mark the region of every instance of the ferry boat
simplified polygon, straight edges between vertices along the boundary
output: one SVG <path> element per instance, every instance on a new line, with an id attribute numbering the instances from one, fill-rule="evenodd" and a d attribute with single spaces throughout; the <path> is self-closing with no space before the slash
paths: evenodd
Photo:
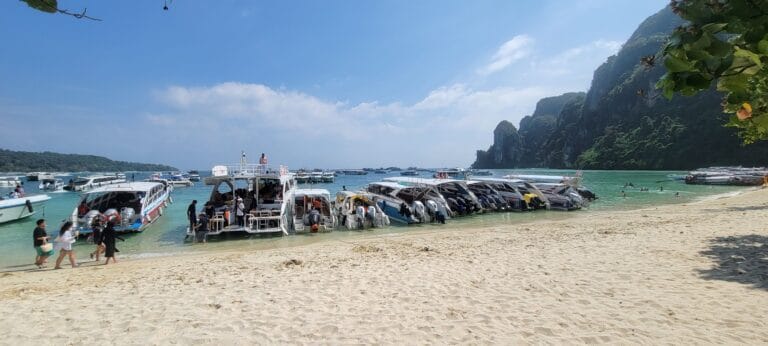
<path id="1" fill-rule="evenodd" d="M 294 196 L 294 203 L 292 228 L 295 233 L 325 231 L 332 231 L 336 226 L 337 221 L 331 204 L 332 200 L 329 191 L 325 189 L 296 189 Z M 313 209 L 318 209 L 317 213 L 312 212 Z"/>
<path id="2" fill-rule="evenodd" d="M 436 171 L 433 175 L 434 178 L 441 179 L 459 179 L 459 180 L 467 178 L 469 173 L 465 170 L 460 168 L 450 168 Z"/>
<path id="3" fill-rule="evenodd" d="M 0 187 L 16 187 L 16 186 L 21 184 L 21 180 L 16 176 L 4 176 L 0 177 Z"/>
<path id="4" fill-rule="evenodd" d="M 275 167 L 264 164 L 247 164 L 243 155 L 240 165 L 222 165 L 214 166 L 211 171 L 212 175 L 203 179 L 206 185 L 213 186 L 208 203 L 214 208 L 214 215 L 210 220 L 209 235 L 217 235 L 227 232 L 245 232 L 253 234 L 268 233 L 290 234 L 293 217 L 293 200 L 297 184 L 293 174 L 284 166 Z M 237 224 L 235 213 L 237 198 L 242 198 L 245 208 L 244 225 Z M 188 229 L 189 234 L 193 233 Z"/>
<path id="5" fill-rule="evenodd" d="M 37 195 L 29 195 L 22 197 L 14 198 L 0 197 L 0 223 L 5 223 L 25 218 L 36 214 L 36 213 L 44 208 L 44 203 L 52 198 L 44 194 L 39 194 Z"/>
<path id="6" fill-rule="evenodd" d="M 350 230 L 358 230 L 385 227 L 390 224 L 390 219 L 381 209 L 374 200 L 374 195 L 366 192 L 339 191 L 336 196 L 335 212 L 340 225 Z"/>
<path id="7" fill-rule="evenodd" d="M 112 220 L 116 223 L 115 230 L 122 233 L 143 231 L 163 215 L 164 209 L 171 201 L 170 194 L 171 190 L 168 186 L 158 182 L 129 182 L 95 188 L 83 194 L 78 203 L 74 208 L 69 218 L 82 234 L 90 234 L 94 219 L 98 218 L 102 221 Z"/>
<path id="8" fill-rule="evenodd" d="M 382 210 L 392 221 L 406 224 L 436 222 L 443 222 L 450 217 L 451 212 L 447 202 L 440 193 L 430 186 L 408 186 L 393 182 L 386 181 L 369 183 L 365 190 L 375 195 L 373 199 Z"/>
<path id="9" fill-rule="evenodd" d="M 112 185 L 123 183 L 126 183 L 126 176 L 122 173 L 116 173 L 112 175 L 95 175 L 84 177 L 78 177 L 75 179 L 70 181 L 64 188 L 64 190 L 78 192 L 88 191 L 92 189 Z"/>

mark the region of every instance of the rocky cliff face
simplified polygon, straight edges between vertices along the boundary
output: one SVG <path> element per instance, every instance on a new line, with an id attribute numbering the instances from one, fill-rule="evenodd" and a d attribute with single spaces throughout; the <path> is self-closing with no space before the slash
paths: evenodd
<path id="1" fill-rule="evenodd" d="M 587 93 L 572 93 L 540 100 L 535 113 L 521 120 L 519 132 L 505 124 L 508 133 L 514 133 L 514 139 L 501 138 L 494 131 L 494 143 L 487 152 L 479 151 L 473 167 L 480 168 L 546 167 L 557 168 L 624 169 L 685 169 L 713 165 L 764 165 L 768 156 L 768 143 L 743 146 L 733 129 L 722 127 L 727 119 L 720 106 L 721 95 L 712 89 L 692 97 L 676 96 L 671 100 L 664 99 L 654 86 L 664 71 L 661 61 L 651 68 L 640 65 L 640 58 L 649 55 L 658 56 L 668 34 L 683 22 L 667 8 L 644 21 L 616 55 L 611 57 L 595 71 L 591 87 Z M 488 161 L 491 152 L 502 160 Z M 504 154 L 504 145 L 515 154 Z M 509 145 L 519 142 L 518 148 Z"/>

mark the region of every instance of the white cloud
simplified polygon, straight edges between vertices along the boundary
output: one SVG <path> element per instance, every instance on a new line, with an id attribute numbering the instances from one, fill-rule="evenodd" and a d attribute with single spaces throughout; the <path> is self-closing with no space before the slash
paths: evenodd
<path id="1" fill-rule="evenodd" d="M 514 37 L 500 46 L 496 53 L 492 57 L 491 62 L 478 70 L 478 73 L 482 75 L 488 75 L 496 72 L 502 70 L 514 62 L 528 56 L 531 52 L 531 45 L 533 44 L 534 40 L 527 35 L 522 34 Z"/>
<path id="2" fill-rule="evenodd" d="M 282 157 L 285 163 L 296 162 L 309 166 L 336 167 L 344 166 L 348 160 L 351 166 L 387 164 L 438 166 L 466 166 L 474 160 L 475 150 L 487 147 L 492 140 L 492 131 L 498 122 L 506 119 L 516 123 L 523 115 L 531 113 L 537 100 L 560 91 L 537 87 L 523 88 L 499 88 L 476 91 L 461 83 L 435 89 L 421 100 L 410 105 L 396 103 L 382 104 L 375 102 L 354 104 L 326 101 L 302 92 L 273 89 L 265 85 L 229 82 L 206 87 L 188 87 L 174 86 L 157 93 L 157 97 L 170 107 L 162 113 L 144 115 L 145 119 L 160 133 L 172 138 L 194 139 L 195 150 L 208 153 L 204 157 L 221 157 L 223 153 L 237 152 L 241 149 L 257 148 L 270 151 L 273 157 Z"/>

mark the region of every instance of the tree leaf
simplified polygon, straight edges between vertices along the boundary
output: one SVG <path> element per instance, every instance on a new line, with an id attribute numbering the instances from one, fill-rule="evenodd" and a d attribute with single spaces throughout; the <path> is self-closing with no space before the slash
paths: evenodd
<path id="1" fill-rule="evenodd" d="M 28 6 L 37 10 L 48 13 L 57 13 L 57 0 L 20 0 L 25 2 Z"/>
<path id="2" fill-rule="evenodd" d="M 671 55 L 666 57 L 664 64 L 668 71 L 673 72 L 683 72 L 690 71 L 694 69 L 692 64 L 686 60 L 680 59 Z"/>

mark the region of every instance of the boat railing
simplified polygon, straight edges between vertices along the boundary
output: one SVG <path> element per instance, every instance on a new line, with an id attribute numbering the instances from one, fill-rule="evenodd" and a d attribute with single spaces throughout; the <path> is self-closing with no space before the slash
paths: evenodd
<path id="1" fill-rule="evenodd" d="M 219 176 L 226 175 L 238 177 L 239 176 L 252 176 L 270 174 L 277 174 L 280 176 L 287 175 L 289 172 L 288 167 L 283 165 L 277 165 L 279 166 L 264 164 L 237 164 L 238 165 L 215 166 L 213 172 L 213 176 Z M 220 167 L 225 167 L 226 171 L 220 169 Z"/>

